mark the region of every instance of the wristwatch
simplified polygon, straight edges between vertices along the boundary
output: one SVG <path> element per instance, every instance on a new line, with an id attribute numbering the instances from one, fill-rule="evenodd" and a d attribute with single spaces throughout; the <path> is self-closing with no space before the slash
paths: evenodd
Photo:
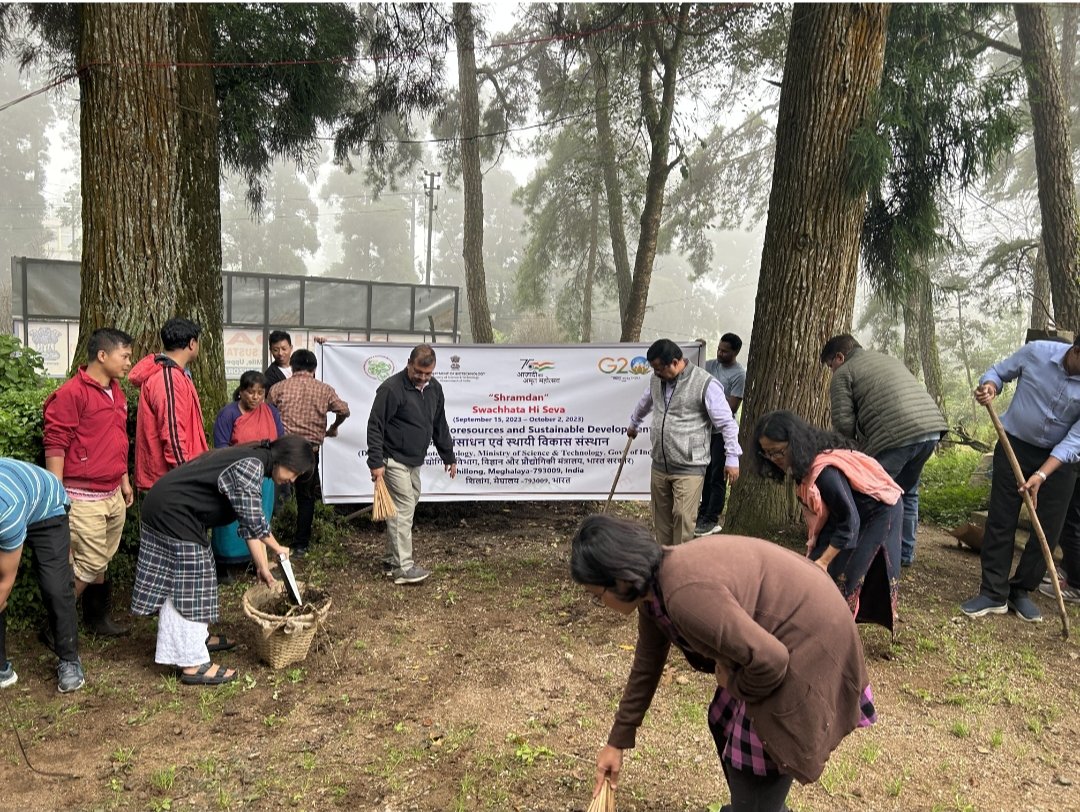
<path id="1" fill-rule="evenodd" d="M 1040 477 L 1044 483 L 1047 479 L 1047 474 L 1041 470 L 1036 470 L 1033 474 Z"/>

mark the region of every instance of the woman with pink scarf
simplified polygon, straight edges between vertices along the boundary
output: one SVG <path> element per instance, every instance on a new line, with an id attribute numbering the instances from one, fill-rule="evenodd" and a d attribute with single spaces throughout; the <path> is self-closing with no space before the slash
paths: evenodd
<path id="1" fill-rule="evenodd" d="M 836 434 L 819 429 L 789 411 L 774 411 L 762 416 L 754 430 L 753 447 L 761 475 L 780 481 L 793 477 L 808 529 L 807 556 L 832 577 L 846 599 L 857 622 L 877 623 L 892 631 L 896 617 L 897 591 L 901 563 L 902 491 L 876 460 L 853 449 L 850 441 Z"/>

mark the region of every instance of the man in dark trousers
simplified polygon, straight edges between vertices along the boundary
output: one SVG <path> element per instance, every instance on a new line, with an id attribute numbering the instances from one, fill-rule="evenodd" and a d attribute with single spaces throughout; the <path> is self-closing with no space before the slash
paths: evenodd
<path id="1" fill-rule="evenodd" d="M 341 399 L 333 387 L 315 378 L 318 361 L 313 352 L 303 349 L 294 351 L 291 359 L 292 375 L 269 391 L 267 400 L 278 408 L 287 434 L 297 434 L 308 441 L 315 452 L 316 462 L 312 471 L 296 479 L 294 484 L 297 506 L 297 524 L 292 546 L 294 554 L 306 554 L 310 543 L 316 504 L 321 495 L 321 484 L 319 476 L 318 459 L 322 443 L 328 438 L 337 437 L 338 428 L 350 415 L 348 403 Z M 332 413 L 336 417 L 331 427 L 326 425 L 327 416 Z"/>
<path id="2" fill-rule="evenodd" d="M 857 340 L 847 333 L 830 338 L 821 351 L 820 360 L 833 371 L 830 389 L 832 424 L 837 433 L 856 441 L 860 450 L 876 459 L 903 491 L 904 512 L 901 539 L 901 564 L 908 567 L 914 562 L 918 512 L 918 488 L 922 470 L 948 427 L 935 401 L 901 361 L 885 354 L 863 349 Z"/>
<path id="3" fill-rule="evenodd" d="M 1000 441 L 995 448 L 989 510 L 980 554 L 982 575 L 979 594 L 960 605 L 963 612 L 972 618 L 1012 611 L 1023 621 L 1040 622 L 1043 614 L 1028 595 L 1039 586 L 1046 569 L 1041 546 L 1033 530 L 1011 580 L 1010 574 L 1022 495 L 1026 491 L 1031 497 L 1048 542 L 1053 546 L 1059 538 L 1076 480 L 1075 464 L 1080 460 L 1080 336 L 1073 345 L 1052 341 L 1036 341 L 1026 344 L 1014 354 L 992 366 L 980 380 L 974 394 L 979 404 L 989 404 L 1009 381 L 1017 381 L 1011 404 L 1000 419 L 1020 466 L 1025 481 L 1018 483 Z"/>
<path id="4" fill-rule="evenodd" d="M 33 552 L 33 570 L 41 590 L 48 617 L 52 646 L 60 661 L 58 669 L 58 690 L 62 693 L 76 691 L 86 683 L 78 651 L 76 606 L 71 566 L 69 562 L 70 540 L 67 513 L 67 496 L 58 478 L 40 467 L 9 458 L 0 458 L 0 689 L 13 685 L 18 679 L 12 663 L 6 658 L 6 606 L 15 581 L 24 546 Z"/>
<path id="5" fill-rule="evenodd" d="M 717 430 L 712 433 L 710 461 L 704 477 L 701 503 L 698 513 L 694 536 L 718 534 L 722 528 L 719 521 L 726 503 L 727 478 L 725 470 L 726 452 L 723 432 Z M 716 358 L 706 362 L 704 369 L 720 382 L 733 417 L 737 414 L 744 395 L 746 374 L 744 366 L 736 361 L 743 344 L 741 338 L 732 332 L 721 336 L 717 349 Z"/>
<path id="6" fill-rule="evenodd" d="M 399 585 L 420 583 L 430 576 L 430 571 L 416 564 L 413 558 L 412 526 L 415 509 L 421 493 L 420 469 L 424 462 L 429 446 L 433 443 L 451 478 L 457 476 L 453 444 L 445 414 L 445 401 L 442 387 L 433 376 L 437 356 L 430 345 L 420 344 L 412 350 L 405 370 L 391 376 L 378 387 L 368 421 L 368 461 L 373 483 L 383 480 L 393 500 L 397 514 L 387 520 L 387 545 L 382 564 L 384 572 Z"/>

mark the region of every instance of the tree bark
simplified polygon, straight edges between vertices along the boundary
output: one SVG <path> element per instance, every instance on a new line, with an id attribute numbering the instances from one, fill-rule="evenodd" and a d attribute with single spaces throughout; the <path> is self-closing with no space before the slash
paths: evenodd
<path id="1" fill-rule="evenodd" d="M 166 4 L 87 4 L 82 11 L 78 60 L 89 67 L 80 74 L 80 119 L 83 246 L 81 274 L 80 339 L 75 358 L 82 362 L 90 332 L 101 327 L 118 327 L 134 336 L 136 356 L 160 349 L 159 331 L 164 322 L 177 315 L 194 319 L 203 326 L 200 357 L 193 371 L 205 408 L 212 409 L 226 401 L 223 360 L 220 225 L 218 179 L 217 109 L 210 69 L 161 67 L 183 61 L 209 61 L 209 36 L 204 9 Z"/>
<path id="2" fill-rule="evenodd" d="M 913 285 L 907 293 L 902 307 L 904 326 L 903 349 L 903 361 L 908 370 L 914 375 L 918 376 L 920 369 L 919 336 L 920 310 L 921 302 L 918 295 L 917 286 Z"/>
<path id="3" fill-rule="evenodd" d="M 590 205 L 590 241 L 585 280 L 583 286 L 581 328 L 581 342 L 586 343 L 591 342 L 592 300 L 594 282 L 599 250 L 599 221 L 600 217 L 599 184 L 595 182 L 592 187 Z"/>
<path id="4" fill-rule="evenodd" d="M 763 414 L 776 409 L 790 409 L 816 425 L 825 425 L 828 400 L 826 374 L 817 357 L 827 338 L 848 330 L 853 312 L 861 225 L 865 207 L 865 189 L 853 189 L 849 181 L 849 144 L 853 133 L 871 112 L 871 101 L 881 81 L 888 9 L 884 4 L 798 4 L 794 6 L 778 112 L 774 172 L 747 368 L 748 380 L 739 443 L 749 449 L 755 424 Z M 756 461 L 743 454 L 743 476 L 734 484 L 727 526 L 733 532 L 767 537 L 792 524 L 798 512 L 791 491 L 756 476 Z"/>
<path id="5" fill-rule="evenodd" d="M 457 47 L 461 126 L 461 156 L 464 211 L 463 224 L 463 255 L 471 326 L 474 343 L 494 343 L 494 337 L 487 295 L 483 253 L 484 210 L 481 166 L 479 150 L 479 107 L 475 52 L 475 23 L 470 3 L 454 3 L 454 25 Z"/>
<path id="6" fill-rule="evenodd" d="M 1072 151 L 1061 81 L 1055 58 L 1055 46 L 1045 7 L 1027 3 L 1014 5 L 1023 60 L 1027 80 L 1035 150 L 1043 236 L 1056 324 L 1073 331 L 1080 330 L 1080 268 L 1078 264 L 1079 235 L 1071 159 Z"/>
<path id="7" fill-rule="evenodd" d="M 676 98 L 678 70 L 683 59 L 685 37 L 691 3 L 680 4 L 678 19 L 674 26 L 670 45 L 664 41 L 664 32 L 657 26 L 644 26 L 639 37 L 639 87 L 643 116 L 650 141 L 650 157 L 630 294 L 622 326 L 621 342 L 635 342 L 640 340 L 663 212 L 666 184 L 674 164 L 669 162 L 670 131 Z M 645 20 L 658 20 L 655 4 L 642 4 L 642 13 Z M 658 101 L 652 75 L 658 68 L 661 72 L 661 94 Z"/>
<path id="8" fill-rule="evenodd" d="M 1044 245 L 1041 234 L 1032 269 L 1033 277 L 1031 312 L 1029 324 L 1030 329 L 1045 331 L 1049 330 L 1052 317 L 1052 296 L 1050 286 L 1050 281 Z"/>
<path id="9" fill-rule="evenodd" d="M 938 345 L 936 335 L 936 323 L 933 298 L 933 293 L 929 276 L 922 275 L 917 286 L 918 306 L 917 323 L 915 327 L 925 388 L 945 415 L 945 407 L 942 372 Z"/>
<path id="10" fill-rule="evenodd" d="M 594 86 L 596 137 L 598 155 L 603 173 L 607 204 L 608 221 L 619 300 L 620 324 L 625 316 L 630 298 L 632 277 L 627 248 L 622 189 L 618 171 L 614 139 L 610 117 L 610 95 L 608 66 L 598 51 L 596 43 L 590 39 L 589 50 Z"/>

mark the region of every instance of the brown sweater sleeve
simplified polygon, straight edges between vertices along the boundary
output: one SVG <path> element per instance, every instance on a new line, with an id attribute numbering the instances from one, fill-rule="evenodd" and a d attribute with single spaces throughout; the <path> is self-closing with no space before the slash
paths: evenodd
<path id="1" fill-rule="evenodd" d="M 672 621 L 690 646 L 701 655 L 715 660 L 729 671 L 728 690 L 738 699 L 753 703 L 761 701 L 777 690 L 786 676 L 789 660 L 789 652 L 783 643 L 757 623 L 743 608 L 726 587 L 714 584 L 694 583 L 680 587 L 667 597 L 667 608 Z"/>
<path id="2" fill-rule="evenodd" d="M 670 641 L 651 619 L 639 608 L 638 613 L 638 638 L 631 670 L 608 739 L 608 744 L 621 749 L 634 748 L 636 740 L 636 731 L 650 706 L 665 665 L 670 647 Z"/>

